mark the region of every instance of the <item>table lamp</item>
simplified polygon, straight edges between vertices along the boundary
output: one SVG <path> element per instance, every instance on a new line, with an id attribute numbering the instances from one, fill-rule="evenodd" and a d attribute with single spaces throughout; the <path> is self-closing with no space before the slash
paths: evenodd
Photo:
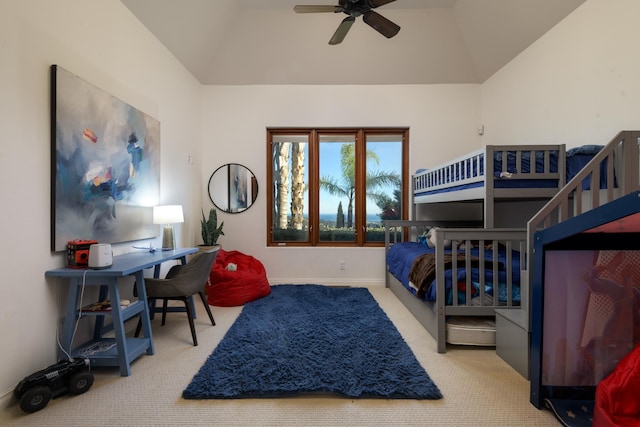
<path id="1" fill-rule="evenodd" d="M 175 239 L 174 230 L 172 224 L 184 222 L 183 211 L 181 205 L 162 205 L 162 206 L 153 206 L 153 224 L 164 224 L 162 244 L 162 249 L 175 249 Z"/>

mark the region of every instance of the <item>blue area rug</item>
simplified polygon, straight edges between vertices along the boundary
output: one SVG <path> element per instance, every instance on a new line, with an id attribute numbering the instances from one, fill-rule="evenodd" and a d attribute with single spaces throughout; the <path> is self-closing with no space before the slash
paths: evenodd
<path id="1" fill-rule="evenodd" d="M 185 399 L 269 398 L 308 394 L 335 394 L 352 398 L 374 397 L 400 399 L 440 399 L 442 395 L 389 319 L 366 288 L 339 288 L 316 285 L 280 285 L 273 287 L 270 295 L 245 305 L 240 315 L 183 393 Z"/>

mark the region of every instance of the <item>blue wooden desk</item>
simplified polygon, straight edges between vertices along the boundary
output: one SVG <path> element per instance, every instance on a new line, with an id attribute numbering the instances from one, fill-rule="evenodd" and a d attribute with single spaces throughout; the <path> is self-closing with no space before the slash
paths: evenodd
<path id="1" fill-rule="evenodd" d="M 73 357 L 81 357 L 84 353 L 93 366 L 119 366 L 121 376 L 130 376 L 130 363 L 144 352 L 149 355 L 154 354 L 154 350 L 149 311 L 144 283 L 144 270 L 153 267 L 155 275 L 159 273 L 160 264 L 166 261 L 179 259 L 185 264 L 187 255 L 197 252 L 198 248 L 181 248 L 170 251 L 157 251 L 153 253 L 146 250 L 113 257 L 113 266 L 107 269 L 82 269 L 62 268 L 46 271 L 45 276 L 68 278 L 70 285 L 67 300 L 59 358 L 66 358 L 66 352 Z M 89 311 L 81 309 L 77 304 L 82 303 L 84 307 L 96 301 L 79 301 L 84 286 L 100 286 L 100 300 L 121 301 L 118 285 L 118 277 L 134 276 L 138 300 L 123 309 L 118 302 L 109 310 Z M 81 317 L 96 316 L 93 340 L 74 349 L 72 347 L 76 324 Z M 144 338 L 127 338 L 125 334 L 124 321 L 140 314 Z M 104 331 L 102 327 L 104 316 L 112 316 L 112 320 L 115 338 L 107 338 L 103 336 Z M 90 347 L 97 350 L 89 352 Z"/>

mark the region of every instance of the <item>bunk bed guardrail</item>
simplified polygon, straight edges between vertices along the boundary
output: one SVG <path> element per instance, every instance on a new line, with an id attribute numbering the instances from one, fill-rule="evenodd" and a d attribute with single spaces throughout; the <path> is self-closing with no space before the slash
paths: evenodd
<path id="1" fill-rule="evenodd" d="M 421 170 L 412 177 L 412 215 L 416 218 L 416 204 L 455 201 L 484 200 L 484 228 L 494 228 L 494 214 L 493 207 L 495 199 L 539 198 L 548 199 L 564 186 L 566 174 L 566 149 L 564 144 L 554 145 L 489 145 L 431 169 Z"/>
<path id="2" fill-rule="evenodd" d="M 460 186 L 486 181 L 493 176 L 497 178 L 507 177 L 511 180 L 528 179 L 560 179 L 559 188 L 563 185 L 561 170 L 557 166 L 564 164 L 565 158 L 564 145 L 524 145 L 510 146 L 488 145 L 480 149 L 440 165 L 437 169 L 421 171 L 414 176 L 413 189 L 416 194 L 426 191 L 436 191 L 450 187 L 454 184 Z M 500 167 L 495 168 L 496 161 Z"/>

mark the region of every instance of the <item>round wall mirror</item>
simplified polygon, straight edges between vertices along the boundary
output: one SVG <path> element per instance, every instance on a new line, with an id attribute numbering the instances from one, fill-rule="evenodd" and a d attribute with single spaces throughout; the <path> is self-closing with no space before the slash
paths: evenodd
<path id="1" fill-rule="evenodd" d="M 229 213 L 239 213 L 249 208 L 256 201 L 258 190 L 257 179 L 250 169 L 242 165 L 234 163 L 230 163 L 221 166 L 213 172 L 210 178 L 208 186 L 208 191 L 210 199 L 217 209 Z"/>

